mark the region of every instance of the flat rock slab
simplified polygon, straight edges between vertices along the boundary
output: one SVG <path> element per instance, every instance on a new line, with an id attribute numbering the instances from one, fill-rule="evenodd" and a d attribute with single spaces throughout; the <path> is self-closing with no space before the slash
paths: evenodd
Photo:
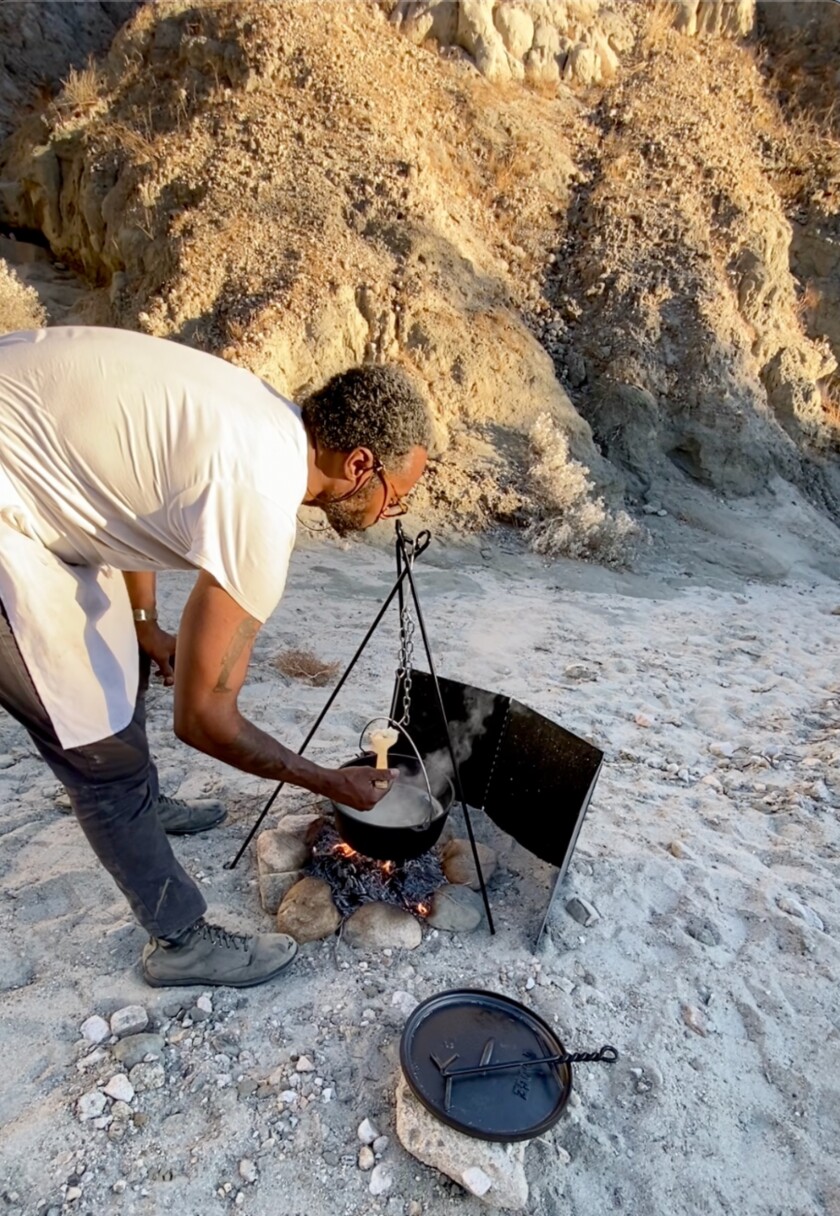
<path id="1" fill-rule="evenodd" d="M 442 867 L 448 883 L 465 885 L 476 891 L 481 889 L 469 841 L 465 839 L 454 839 L 445 846 L 442 856 Z M 477 841 L 477 852 L 485 883 L 492 877 L 497 865 L 497 856 L 495 850 Z"/>
<path id="2" fill-rule="evenodd" d="M 259 873 L 286 873 L 301 869 L 307 862 L 310 856 L 310 848 L 299 834 L 281 829 L 272 829 L 261 832 L 257 839 L 257 863 Z"/>
<path id="3" fill-rule="evenodd" d="M 344 938 L 350 945 L 362 949 L 375 949 L 394 948 L 413 949 L 420 945 L 422 938 L 422 929 L 416 918 L 402 908 L 382 903 L 370 903 L 358 908 L 347 920 L 344 927 Z"/>
<path id="4" fill-rule="evenodd" d="M 447 884 L 436 891 L 431 900 L 431 910 L 427 920 L 429 925 L 440 930 L 465 933 L 473 931 L 481 922 L 483 915 L 483 906 L 479 895 L 466 885 Z"/>
<path id="5" fill-rule="evenodd" d="M 262 832 L 257 839 L 257 864 L 260 898 L 263 909 L 270 914 L 276 914 L 285 896 L 303 876 L 302 872 L 311 856 L 310 832 L 322 822 L 319 816 L 312 814 L 289 814 L 282 819 L 280 827 Z"/>
<path id="6" fill-rule="evenodd" d="M 300 943 L 320 940 L 334 934 L 340 926 L 341 917 L 333 901 L 328 882 L 312 877 L 304 877 L 294 884 L 285 896 L 278 909 L 276 921 L 278 931 L 288 934 Z"/>
<path id="7" fill-rule="evenodd" d="M 524 1170 L 525 1143 L 499 1144 L 473 1139 L 440 1122 L 418 1102 L 401 1074 L 396 1094 L 396 1130 L 403 1147 L 418 1160 L 446 1175 L 489 1207 L 509 1211 L 524 1210 L 528 1200 L 528 1185 Z"/>

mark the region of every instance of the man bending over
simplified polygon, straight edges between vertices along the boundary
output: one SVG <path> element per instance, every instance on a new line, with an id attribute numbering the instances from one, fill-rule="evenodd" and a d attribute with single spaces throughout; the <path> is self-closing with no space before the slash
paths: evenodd
<path id="1" fill-rule="evenodd" d="M 427 407 L 407 376 L 395 367 L 367 366 L 338 375 L 298 409 L 258 377 L 211 355 L 147 335 L 108 329 L 69 327 L 16 333 L 0 338 L 0 704 L 21 723 L 67 793 L 85 836 L 152 939 L 143 951 L 143 972 L 150 985 L 221 984 L 245 987 L 273 978 L 294 956 L 297 944 L 284 934 L 237 935 L 206 922 L 204 896 L 174 857 L 166 834 L 204 831 L 225 817 L 219 804 L 186 804 L 161 796 L 145 733 L 144 695 L 152 660 L 174 688 L 174 730 L 182 742 L 250 774 L 292 784 L 359 809 L 369 809 L 384 795 L 393 776 L 369 768 L 327 769 L 299 756 L 243 717 L 237 704 L 256 634 L 282 597 L 300 503 L 318 506 L 341 535 L 404 512 L 404 500 L 425 469 L 430 434 Z M 174 670 L 175 638 L 158 626 L 155 571 L 192 568 L 199 574 L 180 621 Z"/>

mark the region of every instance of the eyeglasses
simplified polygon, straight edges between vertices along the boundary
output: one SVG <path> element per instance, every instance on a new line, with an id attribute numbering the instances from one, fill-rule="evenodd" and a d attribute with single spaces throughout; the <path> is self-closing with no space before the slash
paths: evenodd
<path id="1" fill-rule="evenodd" d="M 383 505 L 376 518 L 377 520 L 397 518 L 404 516 L 408 511 L 408 506 L 396 492 L 385 471 L 383 464 L 378 459 L 369 475 L 350 491 L 331 500 L 334 503 L 342 503 L 356 496 L 369 485 L 372 476 L 377 475 L 382 484 L 384 492 Z"/>
<path id="2" fill-rule="evenodd" d="M 379 478 L 382 483 L 385 492 L 383 506 L 377 518 L 377 520 L 398 518 L 407 514 L 408 507 L 404 500 L 398 495 L 389 480 L 381 462 L 377 462 L 374 468 L 374 472 Z"/>

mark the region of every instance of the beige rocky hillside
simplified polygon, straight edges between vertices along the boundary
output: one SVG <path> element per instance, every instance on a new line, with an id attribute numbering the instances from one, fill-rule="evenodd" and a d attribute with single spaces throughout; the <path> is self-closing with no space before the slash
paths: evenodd
<path id="1" fill-rule="evenodd" d="M 834 512 L 838 499 L 831 406 L 833 296 L 822 287 L 824 319 L 789 268 L 794 232 L 782 180 L 796 162 L 821 177 L 801 140 L 792 148 L 787 116 L 753 37 L 753 4 L 697 2 L 652 5 L 592 0 L 479 0 L 325 4 L 243 2 L 197 6 L 146 4 L 119 31 L 106 58 L 71 72 L 55 100 L 22 123 L 0 158 L 0 223 L 43 232 L 54 253 L 98 287 L 90 317 L 192 342 L 253 368 L 294 396 L 361 358 L 402 360 L 426 387 L 437 418 L 439 454 L 426 490 L 428 507 L 454 508 L 464 526 L 495 518 L 524 522 L 579 506 L 590 478 L 612 501 L 666 498 L 687 477 L 732 493 L 752 492 L 779 475 L 803 485 Z M 601 509 L 591 548 L 600 548 L 607 516 Z M 529 440 L 537 420 L 537 463 Z"/>

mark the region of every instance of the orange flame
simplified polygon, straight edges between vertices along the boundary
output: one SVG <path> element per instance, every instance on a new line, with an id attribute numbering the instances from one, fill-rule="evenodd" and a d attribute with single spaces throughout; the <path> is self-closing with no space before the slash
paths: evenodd
<path id="1" fill-rule="evenodd" d="M 340 842 L 334 846 L 334 852 L 348 858 L 358 856 L 357 852 L 350 846 L 342 842 Z"/>
<path id="2" fill-rule="evenodd" d="M 417 906 L 417 911 L 420 915 L 425 916 L 429 915 L 430 910 L 430 906 L 420 902 Z"/>

